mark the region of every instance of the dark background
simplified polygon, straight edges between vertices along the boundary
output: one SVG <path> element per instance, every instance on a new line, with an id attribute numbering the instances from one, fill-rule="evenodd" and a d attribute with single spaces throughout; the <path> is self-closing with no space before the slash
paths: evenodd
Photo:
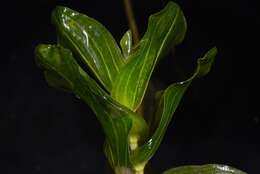
<path id="1" fill-rule="evenodd" d="M 256 14 L 260 7 L 256 5 L 257 0 L 198 0 L 194 1 L 180 0 L 179 2 L 187 19 L 188 25 L 188 31 L 184 43 L 178 47 L 175 58 L 170 57 L 162 61 L 153 78 L 158 79 L 163 86 L 187 77 L 194 70 L 196 59 L 201 56 L 211 47 L 217 46 L 219 51 L 216 61 L 210 74 L 206 77 L 195 82 L 186 94 L 176 113 L 159 150 L 151 161 L 155 173 L 160 173 L 164 170 L 171 167 L 190 164 L 221 163 L 231 165 L 253 174 L 260 174 L 260 139 L 259 80 L 259 41 L 257 37 L 259 31 L 257 27 L 258 19 Z M 10 0 L 1 2 L 1 57 L 1 73 L 0 148 L 0 174 L 7 174 L 51 174 L 108 173 L 109 169 L 103 154 L 102 146 L 104 137 L 100 126 L 91 110 L 74 96 L 48 87 L 39 68 L 35 65 L 33 51 L 35 46 L 40 43 L 56 43 L 55 30 L 50 21 L 51 10 L 58 5 L 67 6 L 97 19 L 107 27 L 118 41 L 123 34 L 128 28 L 124 13 L 122 1 L 110 0 L 73 0 L 69 1 L 47 0 L 23 1 Z M 148 16 L 162 8 L 166 2 L 161 0 L 133 0 L 138 25 L 142 34 L 145 32 Z"/>

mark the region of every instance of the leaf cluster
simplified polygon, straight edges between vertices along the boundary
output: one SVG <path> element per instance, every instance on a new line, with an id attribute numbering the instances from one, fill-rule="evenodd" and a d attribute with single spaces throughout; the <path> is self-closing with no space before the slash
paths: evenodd
<path id="1" fill-rule="evenodd" d="M 183 41 L 186 31 L 186 21 L 182 11 L 176 3 L 169 2 L 164 9 L 157 13 L 150 16 L 146 32 L 137 46 L 133 46 L 132 36 L 131 31 L 127 31 L 122 38 L 119 46 L 111 34 L 104 26 L 94 19 L 71 9 L 64 7 L 57 7 L 52 14 L 52 21 L 56 28 L 58 40 L 56 44 L 39 44 L 35 50 L 36 61 L 41 68 L 43 68 L 45 77 L 50 86 L 75 94 L 93 110 L 103 129 L 106 139 L 104 145 L 104 151 L 112 167 L 115 171 L 119 171 L 123 168 L 131 169 L 135 173 L 139 173 L 143 171 L 145 165 L 154 154 L 158 148 L 175 111 L 188 87 L 194 79 L 199 78 L 207 74 L 210 70 L 217 52 L 216 47 L 209 50 L 203 57 L 198 59 L 197 64 L 197 68 L 192 76 L 186 80 L 181 82 L 175 83 L 163 90 L 158 91 L 153 95 L 156 101 L 153 107 L 154 112 L 150 115 L 146 116 L 149 120 L 145 120 L 144 117 L 136 112 L 141 105 L 145 94 L 153 71 L 158 62 L 169 53 L 171 49 L 179 44 Z M 224 171 L 215 166 L 204 166 L 202 167 L 189 167 L 176 169 L 165 172 L 165 174 L 173 173 L 177 174 L 184 170 L 188 174 L 192 171 L 209 171 L 213 170 L 220 171 Z M 156 127 L 151 133 L 151 120 Z"/>

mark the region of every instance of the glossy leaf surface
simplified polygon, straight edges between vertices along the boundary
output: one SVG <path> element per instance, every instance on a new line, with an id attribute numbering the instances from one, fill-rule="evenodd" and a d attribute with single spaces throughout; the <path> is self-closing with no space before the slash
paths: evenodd
<path id="1" fill-rule="evenodd" d="M 112 93 L 112 97 L 124 105 L 133 110 L 136 110 L 140 104 L 143 98 L 150 78 L 154 68 L 160 58 L 161 58 L 167 54 L 171 48 L 178 44 L 183 40 L 186 30 L 186 22 L 182 12 L 179 6 L 173 2 L 169 2 L 167 6 L 160 12 L 150 16 L 148 24 L 148 28 L 144 36 L 140 42 L 139 49 L 131 55 L 130 60 L 127 64 L 121 71 L 119 75 L 116 79 L 113 85 Z"/>
<path id="2" fill-rule="evenodd" d="M 234 168 L 230 167 L 230 166 L 215 164 L 210 164 L 206 165 L 198 165 L 184 166 L 171 169 L 170 169 L 166 171 L 162 173 L 164 174 L 246 174 L 246 173 Z"/>
<path id="3" fill-rule="evenodd" d="M 52 20 L 55 25 L 57 29 L 59 44 L 65 47 L 70 49 L 76 56 L 80 58 L 83 63 L 87 64 L 88 68 L 93 72 L 107 90 L 110 91 L 112 87 L 112 84 L 119 71 L 124 64 L 124 59 L 118 46 L 113 37 L 110 33 L 104 26 L 94 19 L 70 9 L 65 7 L 57 7 L 53 12 L 52 16 Z"/>
<path id="4" fill-rule="evenodd" d="M 172 84 L 165 90 L 158 91 L 152 103 L 152 114 L 149 120 L 149 127 L 143 117 L 135 113 L 144 98 L 145 92 L 149 91 L 148 84 L 153 71 L 159 60 L 169 53 L 172 48 L 181 43 L 184 38 L 186 31 L 186 23 L 185 18 L 179 6 L 173 2 L 169 2 L 163 10 L 153 15 L 149 18 L 148 27 L 144 36 L 138 44 L 133 47 L 132 42 L 132 35 L 129 30 L 125 33 L 120 42 L 121 50 L 120 49 L 112 36 L 106 28 L 94 19 L 65 7 L 58 7 L 53 11 L 52 20 L 56 27 L 58 34 L 58 45 L 39 45 L 36 49 L 36 60 L 41 67 L 43 67 L 45 77 L 50 86 L 73 93 L 79 98 L 89 105 L 96 115 L 102 127 L 106 137 L 104 148 L 105 153 L 109 161 L 115 172 L 128 171 L 132 170 L 137 173 L 142 173 L 146 164 L 155 153 L 159 146 L 162 140 L 173 115 L 190 83 L 195 79 L 205 75 L 209 72 L 217 52 L 216 48 L 211 49 L 203 58 L 198 59 L 198 63 L 197 68 L 192 77 L 182 82 Z M 168 170 L 163 174 L 171 174 L 169 172 L 174 172 L 179 174 L 191 171 L 203 171 L 218 172 L 217 166 L 209 165 L 211 166 L 191 166 Z M 105 89 L 99 86 L 97 81 L 93 80 L 84 70 L 79 63 L 85 64 L 100 82 Z M 152 132 L 149 137 L 149 129 Z M 155 92 L 151 86 L 151 91 Z"/>
<path id="5" fill-rule="evenodd" d="M 145 124 L 139 120 L 143 119 L 125 107 L 121 105 L 112 99 L 103 89 L 98 86 L 96 82 L 87 75 L 77 63 L 72 56 L 70 51 L 59 46 L 45 45 L 41 45 L 36 48 L 36 60 L 40 66 L 44 68 L 46 72 L 55 72 L 56 78 L 63 79 L 65 84 L 70 84 L 70 88 L 74 94 L 79 97 L 92 108 L 101 124 L 103 129 L 106 136 L 106 141 L 109 146 L 109 154 L 108 158 L 110 159 L 113 166 L 130 166 L 129 157 L 129 152 L 128 139 L 129 135 L 134 134 L 138 134 L 143 135 L 139 132 L 144 130 L 142 124 Z M 132 126 L 132 122 L 133 123 L 139 127 Z"/>
<path id="6" fill-rule="evenodd" d="M 122 51 L 123 54 L 125 59 L 127 60 L 130 55 L 132 48 L 133 45 L 132 34 L 130 30 L 128 30 L 123 36 L 121 40 L 120 39 L 120 44 Z"/>
<path id="7" fill-rule="evenodd" d="M 197 78 L 205 75 L 209 72 L 217 52 L 216 48 L 209 50 L 203 58 L 198 59 L 197 68 L 194 74 L 190 78 L 185 81 L 172 84 L 165 90 L 159 94 L 159 100 L 158 104 L 156 108 L 155 115 L 154 117 L 159 121 L 157 128 L 154 133 L 152 137 L 147 141 L 147 143 L 136 150 L 132 157 L 133 164 L 139 164 L 147 162 L 154 154 L 158 148 L 162 140 L 168 126 L 172 118 L 173 114 L 178 106 L 186 90 L 192 81 Z"/>

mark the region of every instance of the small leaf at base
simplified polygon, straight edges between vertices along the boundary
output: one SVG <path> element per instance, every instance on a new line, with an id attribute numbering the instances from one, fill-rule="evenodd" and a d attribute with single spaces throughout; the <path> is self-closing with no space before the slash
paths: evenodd
<path id="1" fill-rule="evenodd" d="M 197 165 L 183 166 L 167 170 L 168 171 L 163 172 L 163 174 L 246 174 L 246 173 L 234 168 L 230 167 L 230 166 L 215 164 L 208 164 L 206 165 Z"/>

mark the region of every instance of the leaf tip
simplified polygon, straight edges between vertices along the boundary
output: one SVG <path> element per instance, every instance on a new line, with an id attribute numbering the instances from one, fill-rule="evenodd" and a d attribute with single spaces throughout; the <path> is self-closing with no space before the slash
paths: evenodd
<path id="1" fill-rule="evenodd" d="M 211 48 L 204 56 L 204 57 L 198 59 L 197 64 L 198 62 L 197 76 L 200 77 L 204 76 L 209 73 L 214 62 L 215 58 L 217 54 L 217 48 L 215 47 Z"/>

